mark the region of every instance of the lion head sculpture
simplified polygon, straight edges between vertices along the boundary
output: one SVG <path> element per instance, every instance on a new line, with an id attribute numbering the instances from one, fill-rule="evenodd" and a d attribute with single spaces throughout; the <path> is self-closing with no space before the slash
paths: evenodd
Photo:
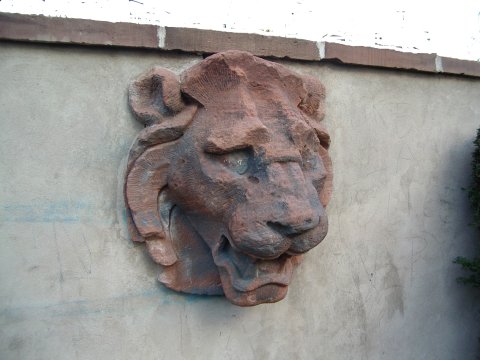
<path id="1" fill-rule="evenodd" d="M 172 290 L 195 294 L 224 295 L 235 305 L 246 306 L 279 301 L 285 297 L 294 269 L 299 263 L 303 254 L 318 244 L 326 236 L 328 224 L 325 209 L 330 197 L 332 186 L 331 162 L 327 151 L 330 141 L 328 133 L 321 124 L 324 114 L 324 87 L 314 78 L 299 75 L 282 66 L 240 51 L 227 51 L 209 57 L 183 72 L 180 77 L 163 68 L 155 68 L 135 81 L 129 89 L 129 101 L 133 114 L 145 127 L 138 136 L 130 152 L 125 183 L 125 195 L 130 235 L 134 241 L 144 242 L 153 260 L 162 266 L 159 281 Z"/>

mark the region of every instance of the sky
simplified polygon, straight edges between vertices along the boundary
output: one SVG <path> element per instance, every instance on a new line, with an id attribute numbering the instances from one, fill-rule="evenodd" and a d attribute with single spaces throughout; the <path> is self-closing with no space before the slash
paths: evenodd
<path id="1" fill-rule="evenodd" d="M 0 12 L 5 12 L 101 20 L 115 22 L 129 22 L 151 24 L 163 26 L 187 27 L 290 37 L 319 41 L 332 41 L 346 44 L 395 49 L 401 51 L 431 53 L 463 59 L 480 61 L 480 0 L 463 0 L 449 1 L 415 0 L 390 1 L 366 0 L 359 1 L 347 0 L 328 1 L 314 0 L 208 0 L 198 1 L 175 0 L 171 1 L 149 0 L 0 0 Z"/>

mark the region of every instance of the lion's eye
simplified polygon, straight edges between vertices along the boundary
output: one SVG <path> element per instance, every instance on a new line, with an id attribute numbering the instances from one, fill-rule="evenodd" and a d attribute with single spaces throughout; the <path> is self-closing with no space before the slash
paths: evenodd
<path id="1" fill-rule="evenodd" d="M 218 155 L 218 158 L 221 163 L 232 171 L 237 173 L 241 175 L 247 172 L 249 165 L 249 152 L 246 150 L 240 150 L 234 151 L 229 153 Z"/>

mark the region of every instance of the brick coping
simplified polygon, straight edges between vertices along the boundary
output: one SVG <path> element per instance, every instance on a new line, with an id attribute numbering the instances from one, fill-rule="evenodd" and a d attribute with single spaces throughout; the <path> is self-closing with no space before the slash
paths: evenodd
<path id="1" fill-rule="evenodd" d="M 322 62 L 333 61 L 348 64 L 406 70 L 420 71 L 430 73 L 442 73 L 475 77 L 480 77 L 480 62 L 445 57 L 434 54 L 401 52 L 395 50 L 339 44 L 330 42 L 318 42 L 307 40 L 243 33 L 236 33 L 188 28 L 166 27 L 154 25 L 127 23 L 114 23 L 102 21 L 6 13 L 0 13 L 0 40 L 75 44 L 105 46 L 116 46 L 165 50 L 175 50 L 187 52 L 208 54 L 230 49 L 245 50 L 258 56 Z"/>

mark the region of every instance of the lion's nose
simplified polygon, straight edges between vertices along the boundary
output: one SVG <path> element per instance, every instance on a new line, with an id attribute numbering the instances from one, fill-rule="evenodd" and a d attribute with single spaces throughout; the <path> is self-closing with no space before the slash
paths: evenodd
<path id="1" fill-rule="evenodd" d="M 269 227 L 283 235 L 297 235 L 307 231 L 317 226 L 319 222 L 319 216 L 312 213 L 311 214 L 307 214 L 304 216 L 296 214 L 293 220 L 285 217 L 278 221 L 270 221 L 266 223 Z"/>
<path id="2" fill-rule="evenodd" d="M 275 216 L 266 223 L 268 227 L 277 233 L 281 234 L 285 238 L 281 241 L 285 244 L 289 243 L 287 251 L 290 254 L 300 254 L 309 250 L 318 244 L 325 236 L 324 231 L 327 227 L 326 216 L 323 208 L 319 201 L 311 201 L 305 196 L 284 196 L 281 202 L 276 204 L 277 211 L 274 211 Z"/>

